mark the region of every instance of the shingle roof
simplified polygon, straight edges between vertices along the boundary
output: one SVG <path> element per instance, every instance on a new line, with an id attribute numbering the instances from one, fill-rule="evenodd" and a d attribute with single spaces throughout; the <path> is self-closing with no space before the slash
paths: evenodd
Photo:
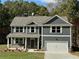
<path id="1" fill-rule="evenodd" d="M 30 23 L 33 22 L 37 24 L 42 24 L 46 22 L 50 17 L 44 16 L 30 16 L 26 17 L 15 17 L 12 22 L 10 26 L 25 26 Z"/>
<path id="2" fill-rule="evenodd" d="M 27 37 L 28 38 L 29 37 L 34 38 L 38 38 L 40 36 L 37 34 L 32 34 L 20 33 L 10 33 L 10 35 L 9 33 L 7 37 Z"/>
<path id="3" fill-rule="evenodd" d="M 50 20 L 51 20 L 52 16 L 48 17 L 50 16 L 30 16 L 26 17 L 15 17 L 10 25 L 11 26 L 25 26 L 33 22 L 34 23 L 37 25 L 42 25 Z M 68 21 L 67 17 L 63 17 L 65 16 L 62 17 L 67 23 Z M 60 17 L 57 15 L 56 15 L 56 16 Z M 55 16 L 54 15 L 54 17 L 55 17 Z"/>

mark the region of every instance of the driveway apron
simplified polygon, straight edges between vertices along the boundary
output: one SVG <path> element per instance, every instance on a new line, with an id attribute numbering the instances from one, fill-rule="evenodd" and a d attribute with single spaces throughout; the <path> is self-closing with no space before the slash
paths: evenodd
<path id="1" fill-rule="evenodd" d="M 53 53 L 45 52 L 45 54 L 44 59 L 79 59 L 79 57 L 72 55 L 69 53 Z"/>

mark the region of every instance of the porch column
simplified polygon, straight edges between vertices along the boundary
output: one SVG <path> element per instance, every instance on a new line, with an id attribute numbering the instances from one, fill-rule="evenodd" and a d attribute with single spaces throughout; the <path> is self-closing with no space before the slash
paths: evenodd
<path id="1" fill-rule="evenodd" d="M 14 43 L 12 44 L 16 44 L 16 40 L 15 42 L 16 38 L 13 39 Z"/>
<path id="2" fill-rule="evenodd" d="M 41 50 L 43 47 L 43 25 L 41 28 Z"/>
<path id="3" fill-rule="evenodd" d="M 27 38 L 25 38 L 25 51 L 27 48 Z"/>
<path id="4" fill-rule="evenodd" d="M 9 48 L 9 38 L 7 38 L 7 48 Z"/>
<path id="5" fill-rule="evenodd" d="M 11 39 L 11 46 L 12 48 L 13 41 L 12 36 Z"/>
<path id="6" fill-rule="evenodd" d="M 39 26 L 38 28 L 38 40 L 37 45 L 38 43 L 37 48 L 38 50 L 39 48 Z"/>
<path id="7" fill-rule="evenodd" d="M 72 27 L 70 27 L 70 50 L 71 52 L 72 44 Z"/>
<path id="8" fill-rule="evenodd" d="M 37 48 L 38 50 L 39 48 L 39 39 L 38 37 L 38 40 L 37 45 L 38 43 Z"/>

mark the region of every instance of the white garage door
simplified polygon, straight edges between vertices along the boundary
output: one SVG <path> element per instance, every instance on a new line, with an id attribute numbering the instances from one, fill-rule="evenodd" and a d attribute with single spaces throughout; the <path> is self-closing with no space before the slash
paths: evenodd
<path id="1" fill-rule="evenodd" d="M 61 41 L 63 42 L 56 41 L 58 42 L 52 41 L 54 42 L 50 41 L 52 42 L 47 41 L 46 44 L 46 50 L 49 52 L 57 53 L 61 52 L 59 53 L 63 52 L 66 53 L 64 52 L 68 52 L 68 42 L 65 42 Z"/>

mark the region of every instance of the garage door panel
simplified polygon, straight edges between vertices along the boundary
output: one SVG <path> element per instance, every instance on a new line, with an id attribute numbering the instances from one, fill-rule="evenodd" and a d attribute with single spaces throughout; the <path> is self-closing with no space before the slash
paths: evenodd
<path id="1" fill-rule="evenodd" d="M 68 42 L 51 42 L 47 41 L 46 44 L 46 50 L 50 52 L 57 52 L 55 53 L 60 52 L 68 52 Z"/>

